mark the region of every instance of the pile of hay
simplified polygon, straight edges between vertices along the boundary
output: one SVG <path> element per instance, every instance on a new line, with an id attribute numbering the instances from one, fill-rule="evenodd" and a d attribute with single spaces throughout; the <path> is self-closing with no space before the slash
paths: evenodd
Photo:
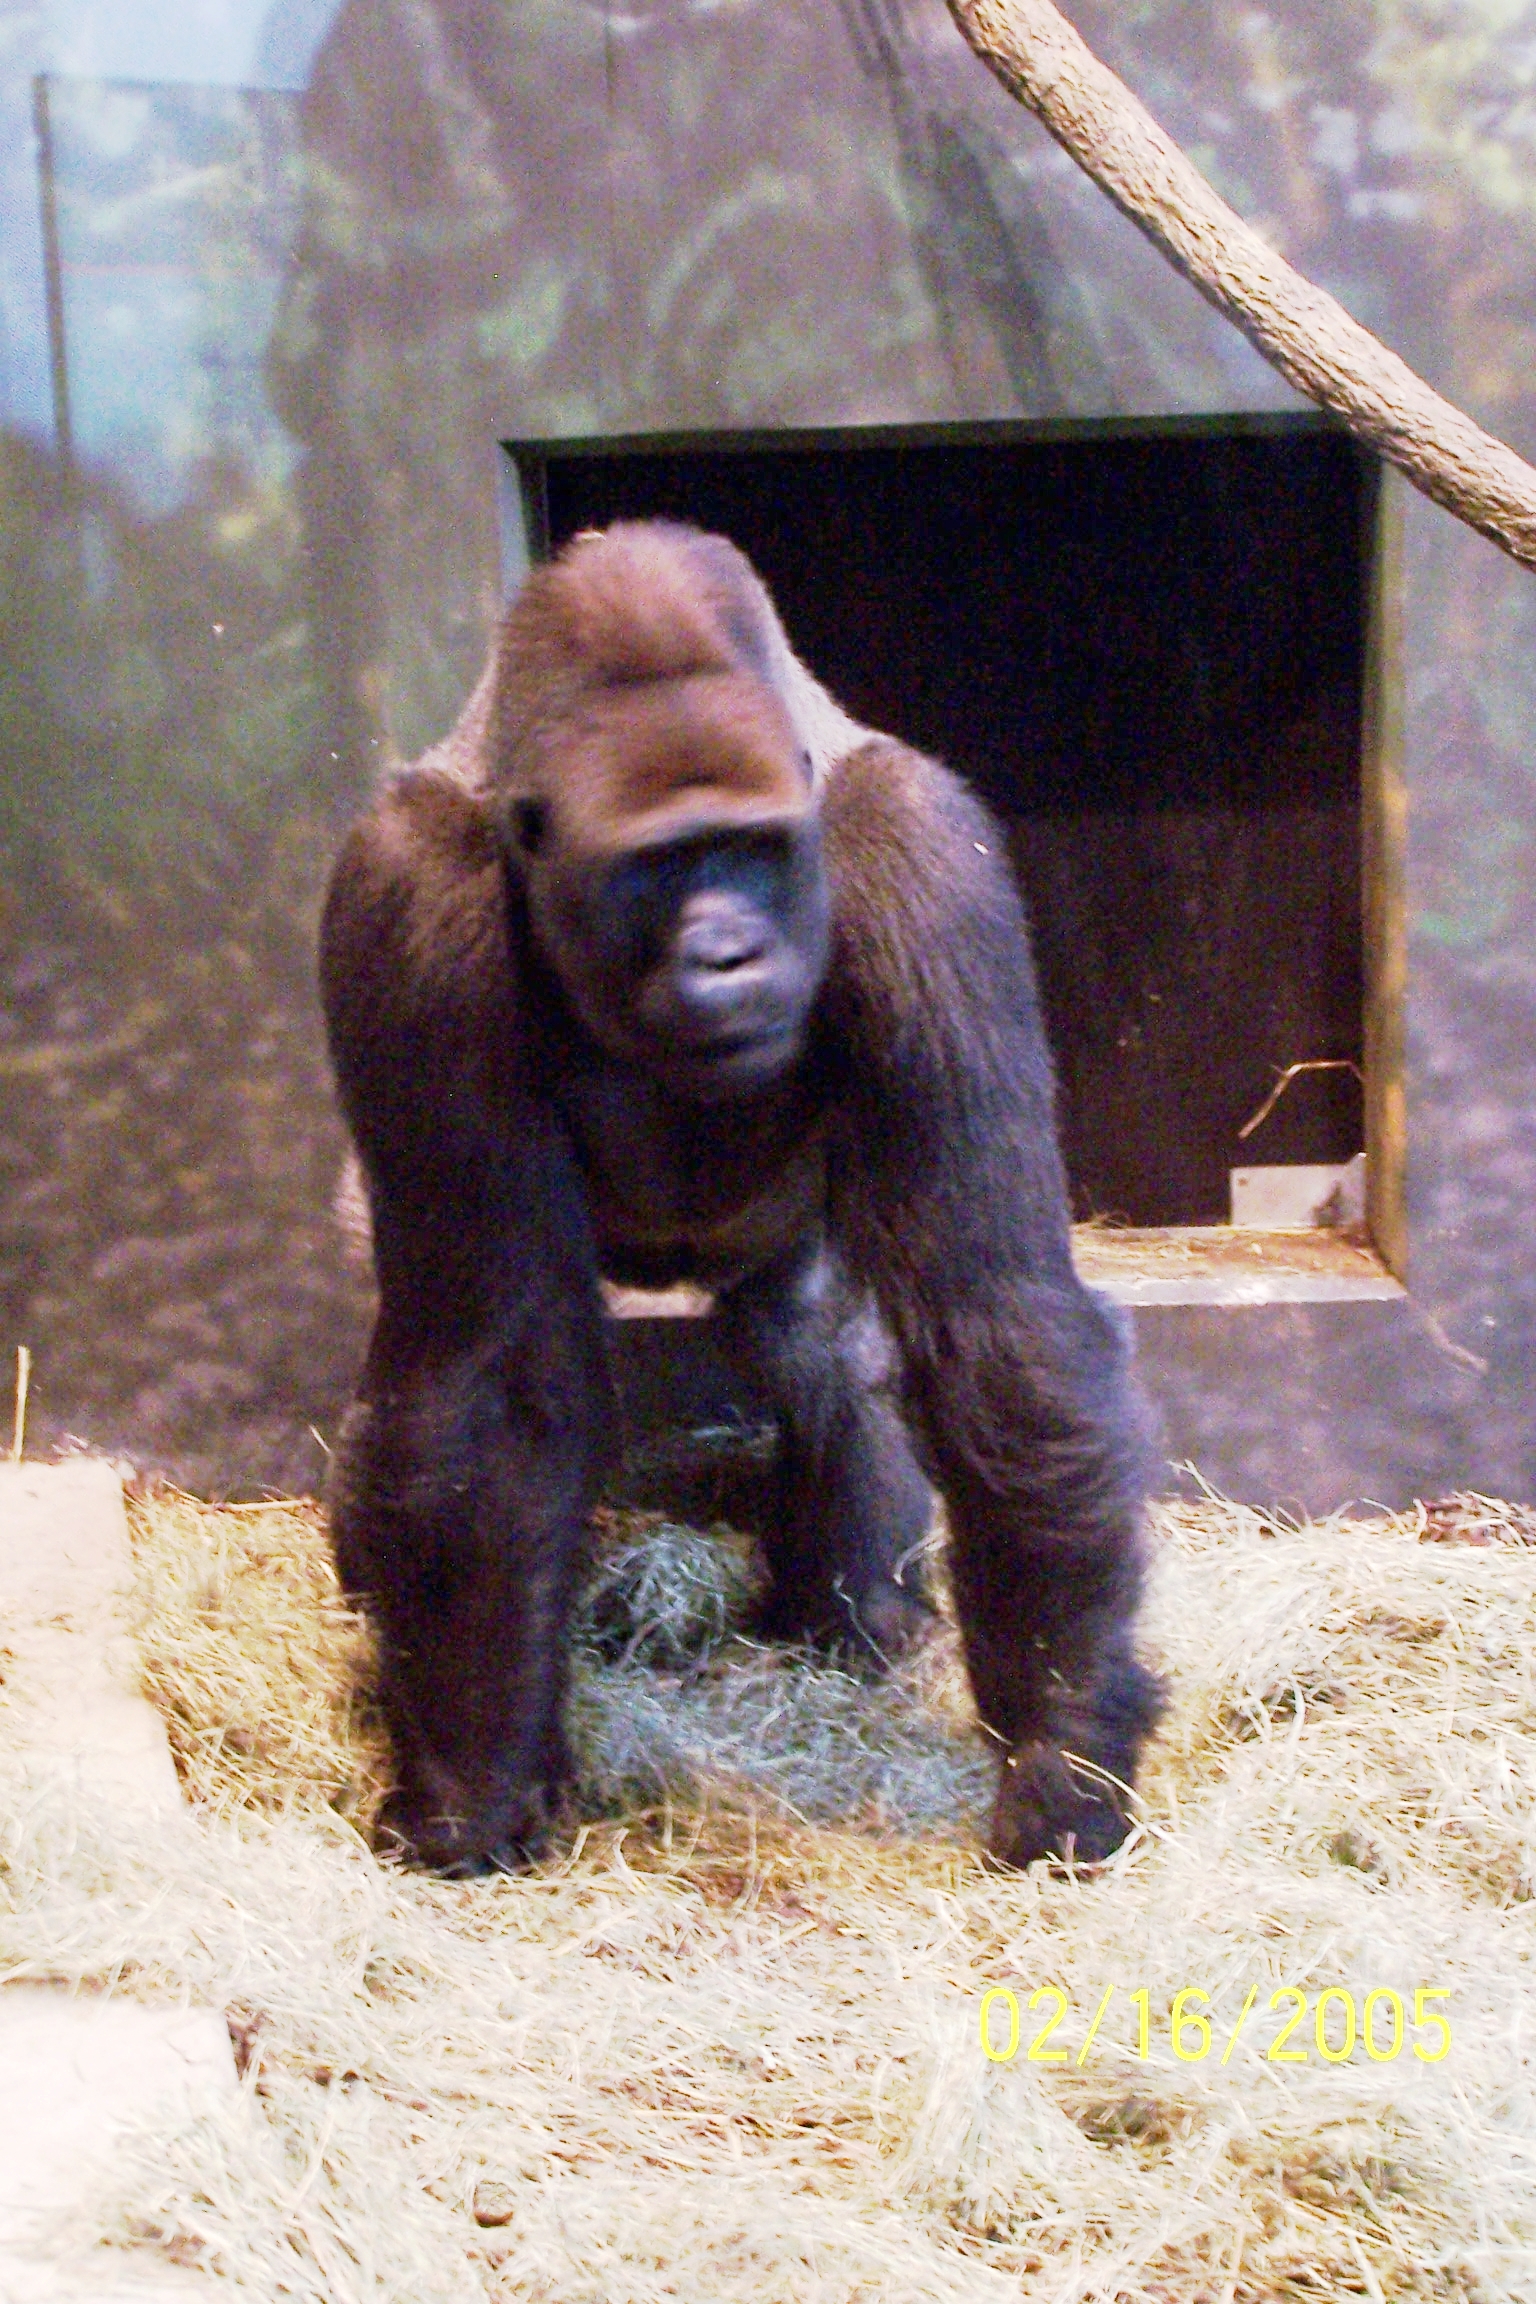
<path id="1" fill-rule="evenodd" d="M 1288 1528 L 1218 1502 L 1163 1511 L 1146 1641 L 1171 1676 L 1173 1707 L 1145 1778 L 1145 1825 L 1099 1876 L 990 1876 L 976 1854 L 990 1768 L 968 1719 L 949 1635 L 895 1688 L 749 1648 L 732 1629 L 752 1573 L 743 1548 L 654 1521 L 610 1519 L 587 1607 L 575 1709 L 589 1827 L 537 1875 L 450 1884 L 377 1863 L 364 1838 L 384 1759 L 360 1686 L 367 1641 L 336 1595 L 316 1514 L 304 1506 L 215 1511 L 169 1498 L 137 1510 L 150 1688 L 170 1723 L 192 1816 L 151 1846 L 47 1799 L 4 1800 L 0 1969 L 178 1992 L 228 2008 L 246 2082 L 234 2107 L 177 2135 L 152 2134 L 88 2187 L 94 2229 L 114 2243 L 206 2266 L 240 2295 L 334 2303 L 528 2297 L 556 2304 L 839 2304 L 1010 2299 L 1510 2298 L 1535 2296 L 1536 1562 L 1531 1517 L 1469 1499 L 1429 1514 Z M 1316 1997 L 1329 1989 L 1372 2003 L 1376 2059 L 1318 2051 Z M 1172 2049 L 1170 2007 L 1189 1988 L 1209 1994 L 1212 2048 L 1189 2021 Z M 1270 1993 L 1290 1985 L 1308 1998 L 1281 2062 Z M 1012 1991 L 1023 2028 L 1011 2062 L 983 2054 L 978 2013 L 989 1990 L 993 2050 L 1008 2047 Z M 1335 1997 L 1322 2036 L 1341 2053 L 1347 2009 Z M 1036 2062 L 1027 2049 L 1058 2003 L 1067 2011 Z"/>

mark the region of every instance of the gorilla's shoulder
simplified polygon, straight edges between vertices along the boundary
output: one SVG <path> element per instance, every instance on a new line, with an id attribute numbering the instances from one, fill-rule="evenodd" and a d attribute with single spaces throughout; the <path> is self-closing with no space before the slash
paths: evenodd
<path id="1" fill-rule="evenodd" d="M 865 1062 L 878 1069 L 898 1047 L 920 1054 L 925 1072 L 936 1056 L 967 1080 L 993 1079 L 995 1065 L 1043 1084 L 1049 1073 L 1021 895 L 1009 865 L 1005 830 L 958 773 L 899 741 L 882 736 L 845 755 L 828 780 L 823 813 L 824 854 L 832 899 L 833 937 L 827 1008 L 855 1032 Z"/>
<path id="2" fill-rule="evenodd" d="M 457 980 L 461 985 L 486 967 L 506 968 L 506 912 L 505 853 L 486 803 L 460 780 L 429 762 L 398 771 L 347 837 L 331 880 L 322 951 L 332 968 L 352 960 L 372 974 L 380 966 L 402 968 L 418 982 Z"/>
<path id="3" fill-rule="evenodd" d="M 843 755 L 826 782 L 823 821 L 829 867 L 836 878 L 854 883 L 869 881 L 893 893 L 900 884 L 947 911 L 980 903 L 988 908 L 1002 900 L 1010 911 L 1016 903 L 1001 826 L 960 775 L 939 761 L 889 736 L 874 736 Z"/>
<path id="4" fill-rule="evenodd" d="M 366 846 L 408 868 L 474 872 L 500 868 L 504 856 L 487 800 L 456 773 L 429 755 L 414 765 L 396 770 L 357 830 Z"/>

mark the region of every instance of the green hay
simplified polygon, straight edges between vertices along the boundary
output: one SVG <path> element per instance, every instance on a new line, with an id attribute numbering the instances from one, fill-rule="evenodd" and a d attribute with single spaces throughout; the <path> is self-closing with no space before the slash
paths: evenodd
<path id="1" fill-rule="evenodd" d="M 855 2304 L 855 2300 L 1147 2299 L 1173 2304 L 1289 2298 L 1526 2298 L 1536 2295 L 1536 2117 L 1529 2048 L 1536 1871 L 1536 1554 L 1521 1514 L 1471 1497 L 1426 1515 L 1288 1529 L 1218 1502 L 1163 1512 L 1147 1627 L 1175 1701 L 1145 1776 L 1142 1829 L 1097 1876 L 989 1874 L 977 1856 L 989 1765 L 967 1718 L 950 1632 L 894 1687 L 751 1648 L 739 1635 L 748 1555 L 658 1520 L 606 1524 L 587 1601 L 574 1707 L 590 1825 L 537 1874 L 449 1884 L 377 1862 L 362 1837 L 381 1788 L 385 1752 L 359 1687 L 367 1641 L 334 1590 L 316 1513 L 302 1506 L 219 1513 L 170 1498 L 137 1509 L 148 1683 L 171 1728 L 191 1814 L 151 1840 L 43 1792 L 4 1801 L 2 1966 L 227 2007 L 247 2075 L 234 2105 L 175 2134 L 155 2133 L 86 2184 L 85 2226 L 140 2254 L 203 2264 L 232 2294 L 273 2299 L 550 2299 L 552 2304 Z M 1271 1990 L 1451 1987 L 1446 2061 L 1322 2062 L 1307 2013 L 1304 2066 L 1269 2061 Z M 1014 1988 L 1031 2039 L 1030 1994 L 1048 1984 L 1066 1995 L 1065 2064 L 987 2061 L 977 2031 L 982 1993 Z M 1183 1987 L 1210 1993 L 1218 2048 L 1196 2063 L 1172 2053 L 1167 2013 Z M 1226 2066 L 1219 2054 L 1252 1984 L 1258 2009 Z M 1153 2018 L 1149 2058 L 1134 2055 L 1136 1988 Z M 1108 1986 L 1117 1988 L 1099 2043 L 1075 2061 Z"/>

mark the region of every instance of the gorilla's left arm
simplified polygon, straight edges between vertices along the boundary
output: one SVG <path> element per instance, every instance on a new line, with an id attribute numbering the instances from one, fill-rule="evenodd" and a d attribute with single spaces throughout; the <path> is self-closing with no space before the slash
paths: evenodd
<path id="1" fill-rule="evenodd" d="M 823 826 L 835 924 L 825 1007 L 840 1087 L 832 1176 L 832 1224 L 852 1269 L 872 1285 L 903 1356 L 909 1409 L 922 1429 L 950 1512 L 955 1590 L 980 1715 L 1008 1749 L 992 1840 L 995 1855 L 1017 1865 L 1071 1844 L 1079 1859 L 1107 1854 L 1127 1828 L 1112 1778 L 1128 1782 L 1157 1708 L 1155 1683 L 1134 1660 L 1129 1635 L 1141 1585 L 1146 1432 L 1118 1316 L 1073 1273 L 1065 1186 L 1055 1133 L 1052 1078 L 1025 922 L 996 823 L 948 771 L 897 744 L 879 739 L 844 759 L 830 779 Z"/>

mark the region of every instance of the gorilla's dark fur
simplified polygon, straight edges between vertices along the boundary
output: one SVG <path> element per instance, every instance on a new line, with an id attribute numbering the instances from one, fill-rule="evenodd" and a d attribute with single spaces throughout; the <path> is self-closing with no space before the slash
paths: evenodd
<path id="1" fill-rule="evenodd" d="M 381 1310 L 336 1467 L 332 1524 L 341 1576 L 373 1611 L 399 1777 L 392 1821 L 421 1858 L 451 1865 L 516 1855 L 534 1842 L 564 1783 L 565 1636 L 590 1508 L 614 1426 L 599 1277 L 653 1287 L 688 1278 L 717 1291 L 720 1340 L 777 1404 L 783 1488 L 765 1632 L 897 1650 L 926 1620 L 909 1570 L 929 1508 L 897 1400 L 949 1506 L 955 1593 L 978 1707 L 1004 1758 L 990 1845 L 1000 1861 L 1111 1851 L 1157 1694 L 1130 1647 L 1141 1576 L 1142 1427 L 1117 1318 L 1074 1277 L 1045 1043 L 1024 920 L 995 823 L 944 767 L 848 721 L 792 657 L 765 591 L 734 547 L 682 528 L 635 523 L 579 538 L 521 591 L 459 730 L 393 787 L 347 841 L 328 901 L 321 965 L 334 1065 L 371 1200 Z"/>

